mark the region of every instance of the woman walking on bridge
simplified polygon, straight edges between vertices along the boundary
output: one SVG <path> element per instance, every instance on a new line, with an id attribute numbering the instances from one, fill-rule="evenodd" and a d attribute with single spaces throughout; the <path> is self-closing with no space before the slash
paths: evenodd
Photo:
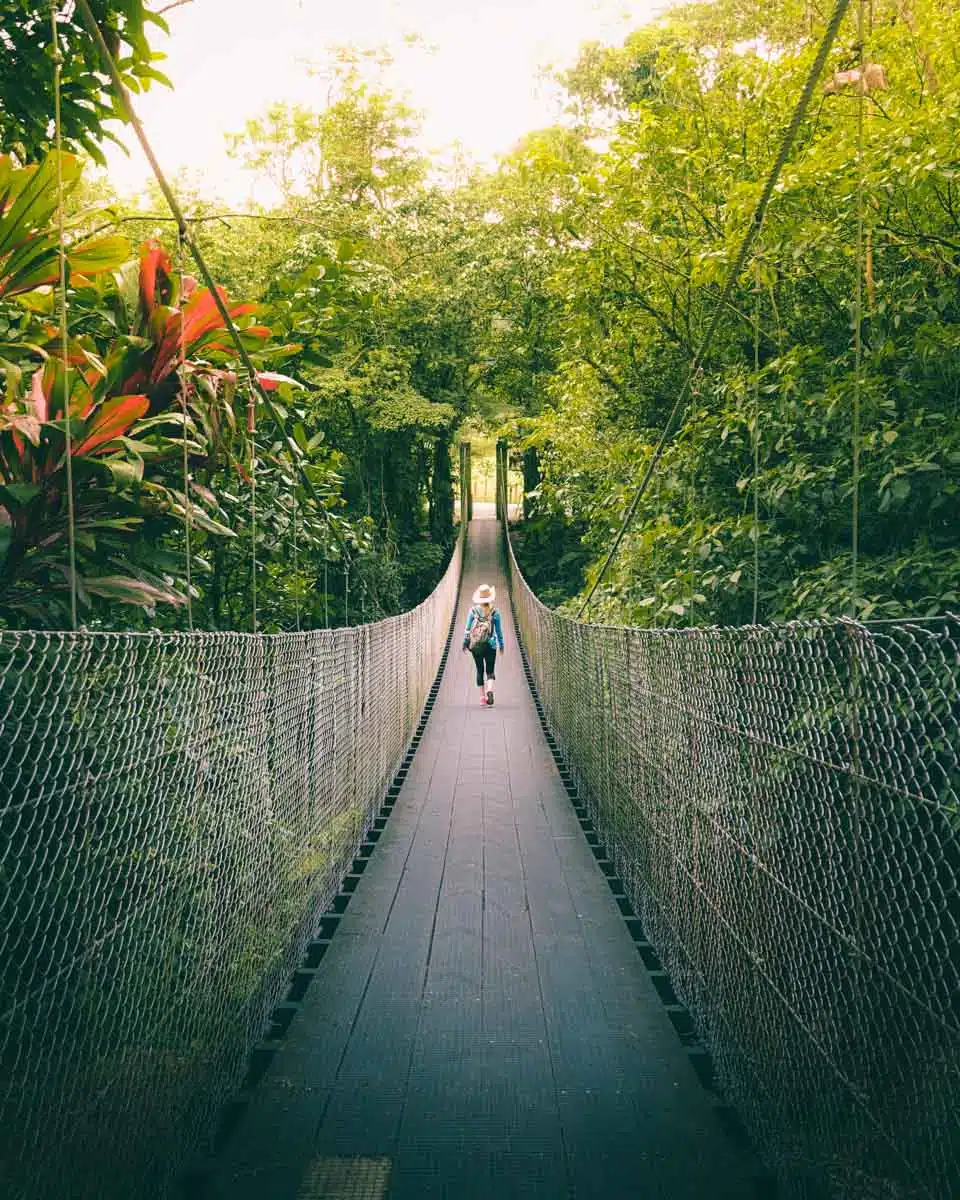
<path id="1" fill-rule="evenodd" d="M 481 704 L 493 706 L 494 702 L 494 686 L 497 649 L 503 652 L 504 646 L 500 613 L 493 605 L 496 597 L 495 587 L 483 583 L 473 594 L 473 605 L 468 616 L 463 644 L 464 651 L 468 650 L 472 653 L 476 668 L 477 684 L 480 690 Z"/>

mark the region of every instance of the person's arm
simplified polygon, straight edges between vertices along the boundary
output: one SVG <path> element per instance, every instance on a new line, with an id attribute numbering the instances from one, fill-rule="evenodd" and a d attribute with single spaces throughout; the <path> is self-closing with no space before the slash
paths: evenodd
<path id="1" fill-rule="evenodd" d="M 499 610 L 495 610 L 493 621 L 495 636 L 501 654 L 504 650 L 504 642 L 500 615 Z"/>
<path id="2" fill-rule="evenodd" d="M 466 624 L 465 633 L 463 640 L 462 647 L 466 651 L 469 647 L 469 633 L 474 623 L 475 617 L 475 611 L 473 607 L 470 608 Z"/>

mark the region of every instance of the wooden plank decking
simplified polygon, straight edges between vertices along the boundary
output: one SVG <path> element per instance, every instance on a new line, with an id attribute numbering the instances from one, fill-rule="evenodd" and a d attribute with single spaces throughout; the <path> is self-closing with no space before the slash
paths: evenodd
<path id="1" fill-rule="evenodd" d="M 481 581 L 496 583 L 508 650 L 499 662 L 495 708 L 479 706 L 471 662 L 456 636 L 436 707 L 390 820 L 283 1046 L 226 1153 L 211 1191 L 220 1200 L 386 1197 L 396 1200 L 589 1200 L 741 1200 L 752 1194 L 743 1165 L 724 1135 L 644 968 L 601 871 L 589 850 L 543 739 L 520 665 L 493 520 L 472 522 L 459 619 L 462 627 L 474 587 Z"/>

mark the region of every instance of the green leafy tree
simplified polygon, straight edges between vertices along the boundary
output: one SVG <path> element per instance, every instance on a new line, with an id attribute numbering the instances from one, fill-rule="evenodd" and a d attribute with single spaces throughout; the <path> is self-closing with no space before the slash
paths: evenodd
<path id="1" fill-rule="evenodd" d="M 262 116 L 247 121 L 242 132 L 227 137 L 232 154 L 251 170 L 267 177 L 287 203 L 298 197 L 310 201 L 324 196 L 352 207 L 373 204 L 381 208 L 408 195 L 425 177 L 426 161 L 413 142 L 419 128 L 419 115 L 385 86 L 383 72 L 393 59 L 383 51 L 339 47 L 334 51 L 324 106 L 318 110 L 282 103 L 270 105 Z"/>
<path id="2" fill-rule="evenodd" d="M 906 6 L 891 2 L 871 9 L 862 173 L 857 166 L 857 51 L 852 23 L 844 28 L 765 224 L 756 266 L 738 282 L 684 416 L 592 611 L 614 620 L 649 623 L 751 620 L 755 538 L 760 543 L 759 616 L 769 618 L 855 612 L 861 617 L 938 612 L 955 605 L 960 550 L 950 516 L 958 483 L 955 355 L 957 210 L 954 200 L 956 94 L 943 84 L 957 75 L 955 18 L 935 2 Z M 596 571 L 690 366 L 810 62 L 819 30 L 807 5 L 779 6 L 764 14 L 732 2 L 682 8 L 613 49 L 590 47 L 566 78 L 579 138 L 596 150 L 591 162 L 532 156 L 506 163 L 497 180 L 504 213 L 517 213 L 517 197 L 531 219 L 525 245 L 542 266 L 539 340 L 553 364 L 539 377 L 525 444 L 537 451 L 544 477 L 536 496 L 544 520 L 587 522 L 582 538 Z M 852 322 L 858 270 L 863 294 L 864 348 L 860 390 L 860 595 L 852 597 L 852 415 L 855 386 Z M 512 318 L 516 338 L 532 350 L 528 322 Z M 759 299 L 758 369 L 754 372 L 754 310 Z M 857 257 L 858 204 L 862 210 L 863 242 Z M 496 355 L 491 381 L 511 359 Z"/>
<path id="3" fill-rule="evenodd" d="M 35 159 L 51 146 L 51 122 L 53 107 L 52 25 L 50 4 L 31 0 L 4 0 L 0 7 L 0 52 L 4 63 L 0 78 L 0 147 L 16 154 L 22 163 Z M 74 5 L 59 5 L 58 26 L 62 65 L 62 130 L 65 147 L 83 151 L 99 163 L 104 161 L 100 145 L 105 139 L 118 140 L 107 127 L 107 122 L 126 119 L 110 87 L 98 50 Z M 149 30 L 168 32 L 164 19 L 140 0 L 91 0 L 90 7 L 118 64 L 126 87 L 135 94 L 158 82 L 169 87 L 169 81 L 155 65 L 165 56 L 151 49 L 148 39 Z"/>

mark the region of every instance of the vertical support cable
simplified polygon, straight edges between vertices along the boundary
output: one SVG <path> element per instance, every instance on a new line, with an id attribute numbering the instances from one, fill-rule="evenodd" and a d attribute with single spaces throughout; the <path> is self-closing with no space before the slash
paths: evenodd
<path id="1" fill-rule="evenodd" d="M 297 518 L 298 510 L 295 483 L 292 494 L 293 504 L 292 518 L 293 522 L 293 560 L 295 596 L 296 630 L 299 634 L 301 627 L 299 588 L 298 547 Z"/>
<path id="2" fill-rule="evenodd" d="M 856 625 L 848 626 L 850 653 L 849 731 L 851 809 L 852 879 L 852 972 L 854 981 L 853 1002 L 855 1035 L 866 1044 L 863 998 L 864 912 L 863 867 L 865 851 L 864 834 L 864 793 L 862 785 L 862 757 L 860 633 Z M 864 260 L 864 123 L 866 96 L 864 37 L 865 0 L 858 0 L 857 31 L 859 70 L 857 116 L 857 229 L 854 328 L 855 367 L 852 424 L 851 616 L 856 622 L 859 596 L 859 513 L 863 290 Z"/>
<path id="3" fill-rule="evenodd" d="M 182 424 L 182 461 L 184 496 L 185 556 L 188 630 L 192 633 L 194 629 L 192 603 L 192 507 L 188 451 L 188 432 L 187 378 L 185 362 L 185 325 L 183 287 L 184 275 L 184 241 L 181 229 L 177 227 L 177 242 L 179 289 L 178 303 L 179 321 L 178 371 Z"/>
<path id="4" fill-rule="evenodd" d="M 662 556 L 658 551 L 657 542 L 662 523 L 662 475 L 658 473 L 656 479 L 656 490 L 655 511 L 656 517 L 650 555 L 652 585 L 654 598 L 652 624 L 655 629 L 659 626 L 660 588 L 659 590 L 661 560 Z"/>
<path id="5" fill-rule="evenodd" d="M 59 327 L 63 374 L 63 416 L 65 433 L 69 574 L 71 627 L 74 632 L 78 626 L 77 603 L 76 524 L 72 462 L 73 453 L 70 402 L 70 375 L 67 307 L 67 268 L 65 242 L 61 96 L 62 57 L 57 24 L 58 9 L 55 0 L 51 5 L 52 50 L 54 66 L 55 139 L 56 159 L 59 278 Z"/>
<path id="6" fill-rule="evenodd" d="M 256 444 L 255 440 L 256 430 L 255 395 L 251 382 L 247 408 L 247 431 L 250 438 L 251 513 L 251 590 L 252 632 L 256 634 L 258 630 L 257 591 L 257 551 L 256 547 L 257 531 L 256 486 Z"/>
<path id="7" fill-rule="evenodd" d="M 697 460 L 695 443 L 691 437 L 691 463 L 688 498 L 689 529 L 687 577 L 687 603 L 686 614 L 688 627 L 694 626 L 694 597 L 696 590 L 696 576 L 697 534 L 698 513 L 696 484 L 697 478 Z M 696 417 L 696 408 L 701 396 L 700 388 L 703 374 L 699 369 L 691 385 L 692 417 Z M 682 437 L 683 427 L 682 422 L 678 430 L 678 437 Z M 696 420 L 690 424 L 693 430 Z"/>
<path id="8" fill-rule="evenodd" d="M 499 523 L 501 520 L 501 514 L 502 502 L 501 495 L 502 491 L 501 468 L 501 441 L 497 440 L 495 447 L 495 518 Z"/>
<path id="9" fill-rule="evenodd" d="M 759 446 L 760 393 L 759 380 L 760 306 L 760 266 L 758 258 L 755 262 L 755 289 L 753 323 L 754 346 L 753 377 L 752 447 L 753 453 L 753 577 L 752 624 L 756 625 L 758 621 L 759 594 Z"/>
<path id="10" fill-rule="evenodd" d="M 329 566 L 328 561 L 329 544 L 325 540 L 324 550 L 323 573 L 324 613 L 324 627 L 329 629 L 329 594 L 328 571 Z"/>
<path id="11" fill-rule="evenodd" d="M 855 370 L 852 423 L 851 608 L 850 616 L 856 620 L 859 596 L 859 537 L 862 359 L 863 281 L 864 259 L 864 123 L 866 94 L 864 40 L 864 0 L 859 0 L 857 16 L 857 37 L 860 69 L 858 87 L 857 120 L 857 176 L 856 199 L 857 226 L 856 255 L 856 278 L 854 306 L 854 336 Z"/>
<path id="12" fill-rule="evenodd" d="M 460 452 L 460 508 L 461 528 L 465 532 L 470 518 L 470 443 L 461 441 L 459 448 Z"/>

